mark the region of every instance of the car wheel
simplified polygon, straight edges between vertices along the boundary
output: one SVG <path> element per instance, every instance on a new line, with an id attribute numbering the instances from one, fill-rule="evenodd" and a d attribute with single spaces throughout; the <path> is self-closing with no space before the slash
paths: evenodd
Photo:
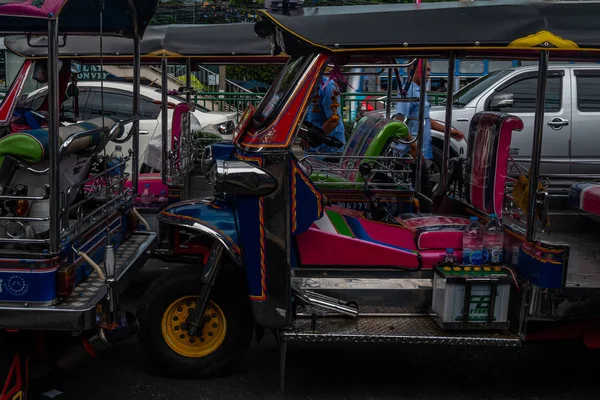
<path id="1" fill-rule="evenodd" d="M 443 150 L 435 145 L 432 148 L 433 156 L 433 160 L 427 160 L 427 164 L 426 164 L 429 169 L 430 179 L 433 184 L 433 192 L 435 194 L 441 180 L 441 170 L 443 163 Z M 456 152 L 452 149 L 450 149 L 450 158 L 457 157 Z"/>

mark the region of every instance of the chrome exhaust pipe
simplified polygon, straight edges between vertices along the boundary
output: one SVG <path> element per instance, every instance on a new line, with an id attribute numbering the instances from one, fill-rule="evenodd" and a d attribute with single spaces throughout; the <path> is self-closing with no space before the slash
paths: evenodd
<path id="1" fill-rule="evenodd" d="M 139 329 L 139 324 L 134 314 L 130 312 L 125 312 L 118 320 L 119 325 L 114 329 L 99 328 L 97 332 L 91 336 L 85 337 L 81 337 L 79 342 L 72 345 L 63 351 L 59 359 L 55 361 L 55 365 L 60 369 L 67 369 L 77 364 L 90 357 L 95 357 L 115 347 L 125 340 L 137 334 Z"/>

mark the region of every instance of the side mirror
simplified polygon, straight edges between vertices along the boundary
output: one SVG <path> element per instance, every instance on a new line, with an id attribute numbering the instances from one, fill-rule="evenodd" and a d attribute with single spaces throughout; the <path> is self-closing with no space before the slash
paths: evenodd
<path id="1" fill-rule="evenodd" d="M 499 93 L 493 95 L 490 102 L 490 109 L 494 110 L 498 110 L 503 108 L 512 107 L 514 106 L 514 98 L 512 93 Z"/>

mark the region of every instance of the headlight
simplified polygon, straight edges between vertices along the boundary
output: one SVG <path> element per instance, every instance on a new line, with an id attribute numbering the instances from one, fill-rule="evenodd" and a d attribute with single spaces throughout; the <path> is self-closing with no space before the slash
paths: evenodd
<path id="1" fill-rule="evenodd" d="M 235 128 L 233 121 L 229 120 L 227 121 L 219 124 L 215 124 L 218 130 L 221 135 L 232 135 Z"/>
<path id="2" fill-rule="evenodd" d="M 271 174 L 264 170 L 251 164 L 241 161 L 231 161 L 217 160 L 210 172 L 209 177 L 210 183 L 214 184 L 216 192 L 225 193 L 242 196 L 254 196 L 261 197 L 272 193 L 277 188 L 277 182 Z"/>

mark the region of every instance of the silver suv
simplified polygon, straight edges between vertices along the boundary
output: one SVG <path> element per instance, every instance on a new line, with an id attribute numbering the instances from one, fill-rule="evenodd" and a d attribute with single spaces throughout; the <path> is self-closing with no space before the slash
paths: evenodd
<path id="1" fill-rule="evenodd" d="M 552 194 L 563 193 L 574 181 L 600 178 L 600 64 L 551 64 L 549 68 L 546 94 L 541 172 L 542 176 L 548 178 L 550 183 L 549 190 Z M 467 135 L 471 119 L 476 112 L 493 110 L 505 112 L 522 118 L 524 129 L 520 132 L 514 132 L 511 144 L 511 153 L 518 163 L 527 167 L 531 159 L 537 79 L 537 66 L 524 66 L 492 72 L 464 87 L 454 94 L 452 121 L 452 125 Z M 434 164 L 441 164 L 441 151 L 443 140 L 443 132 L 431 132 L 434 148 Z M 432 106 L 430 113 L 432 119 L 445 121 L 445 106 Z M 452 149 L 454 154 L 461 146 L 453 140 Z M 438 166 L 433 164 L 432 170 Z"/>

